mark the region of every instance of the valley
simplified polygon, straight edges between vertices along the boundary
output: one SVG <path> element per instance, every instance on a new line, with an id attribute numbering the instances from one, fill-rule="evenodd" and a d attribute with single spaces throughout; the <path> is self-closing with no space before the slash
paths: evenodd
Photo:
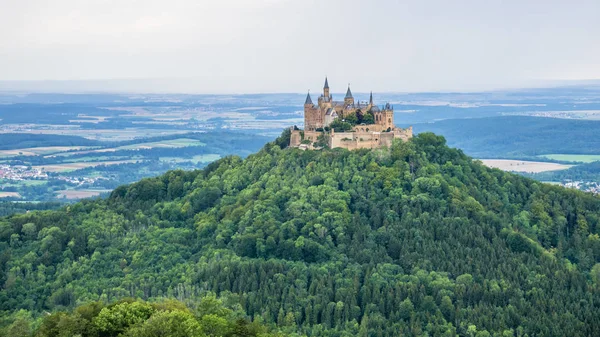
<path id="1" fill-rule="evenodd" d="M 69 201 L 78 196 L 97 195 L 85 191 L 94 190 L 108 191 L 118 186 L 160 174 L 173 169 L 198 169 L 217 159 L 233 154 L 245 156 L 254 152 L 287 127 L 294 125 L 302 126 L 302 95 L 290 94 L 226 95 L 88 95 L 44 94 L 15 95 L 0 93 L 0 171 L 0 191 L 4 192 L 2 200 L 39 201 L 58 200 L 59 191 L 70 190 Z M 600 140 L 597 136 L 600 121 L 574 117 L 569 119 L 536 117 L 539 113 L 563 110 L 586 111 L 600 106 L 600 96 L 582 87 L 580 91 L 570 88 L 554 98 L 550 95 L 560 89 L 530 91 L 459 94 L 441 93 L 419 94 L 375 94 L 375 101 L 390 101 L 396 106 L 395 121 L 401 128 L 413 125 L 415 133 L 431 131 L 444 136 L 450 145 L 460 148 L 472 157 L 537 163 L 524 165 L 502 164 L 499 168 L 511 171 L 522 171 L 533 178 L 573 186 L 587 186 L 599 182 L 600 171 L 582 165 L 600 159 Z M 582 176 L 565 177 L 575 169 L 591 171 Z M 571 164 L 576 166 L 564 171 L 547 171 L 555 168 L 568 169 Z M 586 101 L 585 105 L 576 103 Z"/>

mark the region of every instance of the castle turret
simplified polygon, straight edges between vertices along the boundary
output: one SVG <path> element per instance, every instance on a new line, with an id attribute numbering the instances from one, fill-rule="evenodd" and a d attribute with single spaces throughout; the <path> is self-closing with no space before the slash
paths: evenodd
<path id="1" fill-rule="evenodd" d="M 314 105 L 313 104 L 310 94 L 310 92 L 308 92 L 305 102 L 305 107 L 310 106 Z"/>
<path id="2" fill-rule="evenodd" d="M 322 127 L 323 120 L 323 116 L 320 112 L 320 107 L 314 105 L 309 92 L 308 93 L 305 101 L 304 108 L 304 120 L 305 130 L 314 130 L 318 128 Z"/>
<path id="3" fill-rule="evenodd" d="M 323 90 L 323 95 L 325 98 L 329 98 L 330 96 L 329 86 L 327 77 L 326 76 Z"/>
<path id="4" fill-rule="evenodd" d="M 350 86 L 348 86 L 347 92 L 345 97 L 344 100 L 345 105 L 353 105 L 354 103 L 354 99 L 352 95 L 352 93 L 350 89 Z"/>

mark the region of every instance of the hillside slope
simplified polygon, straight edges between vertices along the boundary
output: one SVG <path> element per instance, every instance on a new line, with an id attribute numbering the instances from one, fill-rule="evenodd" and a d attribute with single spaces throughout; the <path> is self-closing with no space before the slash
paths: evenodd
<path id="1" fill-rule="evenodd" d="M 58 211 L 33 212 L 0 220 L 0 308 L 6 316 L 20 308 L 34 312 L 63 310 L 88 301 L 111 301 L 126 297 L 149 299 L 169 297 L 192 302 L 208 291 L 237 300 L 250 317 L 311 336 L 455 336 L 600 336 L 600 224 L 600 199 L 587 194 L 543 184 L 518 176 L 487 168 L 457 150 L 446 147 L 444 138 L 425 132 L 407 143 L 396 143 L 391 149 L 354 151 L 339 150 L 307 151 L 280 148 L 283 138 L 244 160 L 233 156 L 215 162 L 202 171 L 177 171 L 116 189 L 108 200 L 82 202 Z"/>

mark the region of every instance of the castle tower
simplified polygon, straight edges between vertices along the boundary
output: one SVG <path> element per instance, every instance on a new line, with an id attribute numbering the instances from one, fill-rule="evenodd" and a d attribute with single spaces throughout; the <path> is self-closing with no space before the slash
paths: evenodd
<path id="1" fill-rule="evenodd" d="M 352 93 L 350 89 L 350 86 L 348 86 L 347 92 L 345 97 L 344 99 L 344 103 L 346 106 L 349 105 L 353 105 L 354 103 L 354 99 L 352 95 Z"/>
<path id="2" fill-rule="evenodd" d="M 326 76 L 323 90 L 323 96 L 327 99 L 331 98 L 330 97 L 330 93 L 328 81 L 327 77 Z"/>
<path id="3" fill-rule="evenodd" d="M 309 130 L 314 129 L 315 118 L 314 117 L 314 105 L 311 98 L 310 93 L 308 91 L 304 105 L 304 124 L 305 130 Z"/>
<path id="4" fill-rule="evenodd" d="M 395 125 L 394 124 L 394 116 L 393 107 L 388 103 L 387 102 L 382 112 L 382 117 L 381 115 L 382 120 L 380 124 L 384 126 L 383 127 L 387 129 L 388 128 L 394 129 Z"/>

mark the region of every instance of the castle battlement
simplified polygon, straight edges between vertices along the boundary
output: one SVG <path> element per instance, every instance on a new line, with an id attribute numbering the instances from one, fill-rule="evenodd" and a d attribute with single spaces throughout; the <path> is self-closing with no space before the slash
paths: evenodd
<path id="1" fill-rule="evenodd" d="M 328 79 L 326 77 L 322 95 L 319 96 L 316 106 L 313 102 L 310 93 L 307 94 L 304 105 L 304 130 L 292 130 L 290 147 L 317 148 L 325 144 L 332 148 L 339 147 L 350 149 L 369 148 L 374 148 L 391 145 L 393 139 L 400 139 L 407 140 L 413 137 L 412 127 L 405 129 L 397 128 L 394 123 L 394 108 L 388 102 L 380 107 L 374 104 L 372 92 L 368 102 L 355 101 L 349 86 L 343 101 L 334 101 L 329 89 Z M 346 129 L 342 132 L 336 132 L 334 127 L 345 121 L 351 121 L 355 123 L 350 129 Z"/>

